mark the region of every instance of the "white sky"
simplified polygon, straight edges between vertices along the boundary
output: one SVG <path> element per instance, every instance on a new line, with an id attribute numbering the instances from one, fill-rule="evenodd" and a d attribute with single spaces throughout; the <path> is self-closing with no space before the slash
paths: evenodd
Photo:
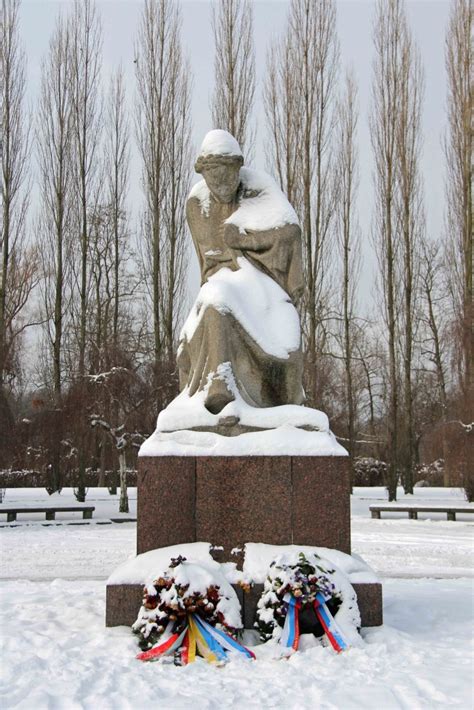
<path id="1" fill-rule="evenodd" d="M 442 136 L 445 129 L 445 106 L 444 35 L 449 12 L 449 0 L 408 0 L 407 9 L 410 23 L 424 62 L 426 82 L 424 121 L 425 134 L 423 164 L 426 191 L 425 198 L 428 234 L 436 238 L 441 233 L 444 203 Z M 369 269 L 364 268 L 359 298 L 366 303 L 371 291 L 372 278 L 366 278 L 373 260 L 368 240 L 372 211 L 372 160 L 368 122 L 373 53 L 371 35 L 375 0 L 337 0 L 342 74 L 346 63 L 353 66 L 359 85 L 360 113 L 359 140 L 361 179 L 359 199 L 360 220 L 364 238 L 364 255 Z M 183 42 L 190 58 L 194 77 L 193 109 L 194 141 L 197 148 L 206 132 L 212 128 L 209 106 L 213 85 L 213 44 L 209 0 L 181 0 L 183 23 Z M 134 81 L 133 46 L 143 0 L 98 0 L 97 4 L 102 17 L 103 29 L 103 74 L 105 87 L 111 70 L 121 62 L 124 69 L 129 101 L 133 108 Z M 41 61 L 46 51 L 57 13 L 62 7 L 65 11 L 71 0 L 23 0 L 21 10 L 21 34 L 28 58 L 28 94 L 33 108 L 40 82 Z M 288 0 L 253 0 L 255 37 L 257 57 L 257 110 L 258 128 L 255 167 L 264 169 L 263 142 L 265 138 L 264 116 L 259 107 L 266 51 L 270 39 L 285 29 Z M 131 173 L 130 206 L 134 212 L 141 202 L 139 162 L 135 152 Z M 198 265 L 193 257 L 190 279 L 191 297 L 198 288 Z"/>

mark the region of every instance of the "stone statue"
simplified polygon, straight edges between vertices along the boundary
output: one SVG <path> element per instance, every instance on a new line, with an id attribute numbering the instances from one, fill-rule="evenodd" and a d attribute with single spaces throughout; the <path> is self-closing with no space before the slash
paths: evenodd
<path id="1" fill-rule="evenodd" d="M 274 181 L 267 174 L 244 167 L 242 153 L 236 140 L 225 130 L 212 130 L 204 138 L 194 169 L 204 177 L 192 188 L 187 204 L 187 219 L 201 269 L 201 288 L 181 332 L 177 356 L 181 393 L 159 414 L 156 431 L 142 447 L 140 455 L 265 455 L 279 452 L 283 454 L 334 455 L 343 451 L 330 432 L 326 414 L 303 405 L 301 330 L 296 304 L 303 290 L 301 234 L 296 213 Z"/>
<path id="2" fill-rule="evenodd" d="M 237 141 L 225 131 L 215 130 L 206 136 L 194 169 L 205 178 L 192 191 L 187 204 L 187 219 L 200 264 L 202 288 L 198 301 L 184 327 L 178 353 L 181 389 L 187 387 L 190 397 L 198 391 L 205 392 L 204 406 L 215 415 L 236 398 L 236 389 L 245 402 L 254 407 L 269 407 L 286 404 L 301 404 L 304 398 L 302 386 L 302 358 L 298 318 L 294 303 L 302 291 L 301 237 L 296 215 L 276 186 L 266 177 L 242 168 L 243 160 Z M 271 200 L 271 192 L 276 193 L 270 221 L 265 218 L 265 203 L 261 206 L 257 221 L 252 225 L 252 211 L 246 216 L 247 203 L 258 212 L 260 201 Z M 282 328 L 289 323 L 290 332 L 278 334 L 278 347 L 274 345 L 275 335 L 265 333 L 267 317 L 270 327 Z"/>

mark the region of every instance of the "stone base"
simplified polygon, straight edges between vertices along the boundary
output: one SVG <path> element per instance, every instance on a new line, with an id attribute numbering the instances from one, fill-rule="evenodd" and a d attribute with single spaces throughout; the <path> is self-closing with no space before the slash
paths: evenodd
<path id="1" fill-rule="evenodd" d="M 277 545 L 294 544 L 333 548 L 350 554 L 350 483 L 348 458 L 336 456 L 262 456 L 194 457 L 164 456 L 139 458 L 137 484 L 137 555 L 155 548 L 205 540 L 222 549 L 219 559 L 240 562 L 237 550 L 242 550 L 246 542 L 253 541 Z"/>
<path id="2" fill-rule="evenodd" d="M 350 486 L 348 457 L 334 456 L 262 456 L 195 457 L 161 456 L 139 458 L 137 485 L 137 555 L 158 548 L 207 540 L 214 546 L 213 557 L 218 561 L 234 561 L 241 568 L 245 543 L 253 541 L 273 545 L 290 544 L 332 548 L 350 554 Z M 141 603 L 143 586 L 139 584 L 107 585 L 106 626 L 131 625 L 136 620 Z M 358 597 L 363 626 L 382 625 L 382 588 L 380 583 L 353 584 Z M 264 585 L 256 585 L 245 595 L 240 587 L 235 588 L 241 604 L 244 628 L 253 629 L 256 606 Z"/>
<path id="3" fill-rule="evenodd" d="M 131 626 L 137 618 L 142 601 L 143 585 L 119 584 L 121 585 L 108 585 L 106 591 L 106 626 L 110 627 L 122 625 Z M 362 627 L 380 626 L 383 622 L 382 597 L 382 585 L 378 583 L 353 583 L 356 593 L 361 616 Z M 256 584 L 248 593 L 244 593 L 242 589 L 236 585 L 234 587 L 241 603 L 243 624 L 246 629 L 253 629 L 256 616 L 257 603 L 263 589 L 263 584 Z"/>

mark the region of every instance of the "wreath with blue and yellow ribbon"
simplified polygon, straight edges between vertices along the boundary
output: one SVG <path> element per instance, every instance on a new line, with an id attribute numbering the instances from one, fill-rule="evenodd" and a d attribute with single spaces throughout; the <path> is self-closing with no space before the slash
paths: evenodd
<path id="1" fill-rule="evenodd" d="M 193 574 L 200 573 L 200 564 L 189 562 L 181 556 L 172 560 L 167 570 L 151 584 L 145 586 L 142 605 L 137 619 L 132 628 L 139 637 L 139 645 L 142 651 L 136 658 L 142 661 L 157 661 L 165 658 L 180 666 L 192 663 L 199 656 L 211 663 L 223 664 L 233 652 L 249 658 L 254 658 L 254 654 L 240 643 L 236 637 L 237 629 L 227 617 L 226 612 L 232 601 L 220 587 L 218 581 L 212 582 L 204 589 L 199 585 L 192 585 Z"/>

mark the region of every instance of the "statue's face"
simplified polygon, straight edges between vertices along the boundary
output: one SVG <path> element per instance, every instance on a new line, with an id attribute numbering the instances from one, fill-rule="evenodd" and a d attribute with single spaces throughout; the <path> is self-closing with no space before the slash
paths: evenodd
<path id="1" fill-rule="evenodd" d="M 232 201 L 236 194 L 240 180 L 240 166 L 236 164 L 217 163 L 201 170 L 203 177 L 213 197 L 219 202 L 227 203 Z"/>

